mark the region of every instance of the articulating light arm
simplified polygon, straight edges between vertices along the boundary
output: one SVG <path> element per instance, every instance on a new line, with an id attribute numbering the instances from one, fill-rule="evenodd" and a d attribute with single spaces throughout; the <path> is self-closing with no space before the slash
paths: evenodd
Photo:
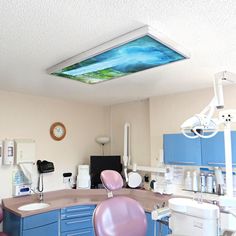
<path id="1" fill-rule="evenodd" d="M 218 131 L 218 124 L 217 120 L 212 118 L 216 108 L 216 98 L 214 97 L 211 101 L 201 112 L 186 120 L 181 126 L 182 133 L 188 138 L 192 138 L 191 139 L 200 137 L 203 138 L 210 138 L 214 136 Z M 207 135 L 202 132 L 206 131 L 210 132 Z"/>
<path id="2" fill-rule="evenodd" d="M 222 81 L 236 82 L 236 76 L 232 73 L 225 71 L 222 72 L 218 73 L 215 75 L 214 84 L 214 93 L 215 95 L 211 101 L 201 112 L 186 120 L 181 126 L 182 133 L 187 137 L 190 138 L 195 138 L 199 137 L 204 138 L 210 138 L 214 136 L 218 131 L 218 127 L 220 123 L 224 123 L 217 118 L 213 118 L 214 113 L 216 109 L 220 109 L 224 108 L 224 101 L 223 92 Z"/>
<path id="3" fill-rule="evenodd" d="M 181 126 L 182 131 L 185 136 L 189 138 L 195 138 L 199 137 L 204 138 L 210 138 L 214 136 L 218 132 L 218 128 L 222 123 L 224 126 L 224 137 L 225 157 L 226 177 L 226 181 L 227 197 L 233 197 L 233 190 L 232 167 L 232 154 L 231 131 L 231 123 L 236 122 L 236 110 L 224 110 L 220 112 L 218 118 L 212 118 L 214 113 L 216 109 L 220 109 L 224 108 L 224 102 L 222 85 L 222 81 L 226 80 L 230 82 L 235 82 L 236 78 L 235 74 L 225 71 L 215 74 L 214 85 L 214 89 L 215 95 L 211 102 L 204 108 L 202 112 L 186 120 Z M 194 134 L 195 135 L 189 134 L 189 132 Z M 206 133 L 203 132 L 206 131 Z"/>
<path id="4" fill-rule="evenodd" d="M 127 172 L 128 166 L 130 163 L 130 125 L 129 123 L 125 123 L 124 128 L 124 153 L 123 157 L 124 171 L 125 179 L 127 183 L 128 181 L 128 174 Z"/>

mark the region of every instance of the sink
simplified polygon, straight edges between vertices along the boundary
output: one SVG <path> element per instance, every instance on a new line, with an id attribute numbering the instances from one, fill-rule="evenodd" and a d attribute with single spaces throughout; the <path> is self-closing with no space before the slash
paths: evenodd
<path id="1" fill-rule="evenodd" d="M 210 219 L 215 218 L 219 215 L 219 207 L 215 205 L 207 203 L 195 201 L 195 200 L 183 198 L 171 198 L 173 199 L 169 199 L 168 204 L 169 204 L 169 208 L 173 211 L 186 214 L 189 215 L 195 216 L 201 218 L 206 218 Z"/>
<path id="2" fill-rule="evenodd" d="M 18 208 L 18 210 L 25 211 L 30 211 L 42 209 L 50 206 L 49 204 L 45 203 L 32 203 L 24 205 L 23 205 Z"/>

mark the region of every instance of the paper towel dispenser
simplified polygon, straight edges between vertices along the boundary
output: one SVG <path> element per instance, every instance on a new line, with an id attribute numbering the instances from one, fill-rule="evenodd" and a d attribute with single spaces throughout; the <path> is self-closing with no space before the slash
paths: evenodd
<path id="1" fill-rule="evenodd" d="M 35 141 L 31 139 L 15 139 L 15 160 L 16 164 L 25 163 L 34 163 L 35 161 L 36 152 L 36 148 Z"/>

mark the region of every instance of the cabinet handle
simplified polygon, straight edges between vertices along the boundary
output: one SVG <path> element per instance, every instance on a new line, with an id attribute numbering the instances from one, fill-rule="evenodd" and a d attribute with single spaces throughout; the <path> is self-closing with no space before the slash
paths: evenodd
<path id="1" fill-rule="evenodd" d="M 225 163 L 221 162 L 223 163 L 217 162 L 209 162 L 206 164 L 211 165 L 225 165 Z M 232 163 L 232 165 L 236 165 L 236 163 Z"/>
<path id="2" fill-rule="evenodd" d="M 89 233 L 91 233 L 91 231 L 89 230 L 85 231 L 76 233 L 68 233 L 67 236 L 72 236 L 83 235 Z"/>
<path id="3" fill-rule="evenodd" d="M 196 164 L 196 162 L 186 162 L 183 161 L 179 162 L 169 162 L 172 164 Z"/>
<path id="4" fill-rule="evenodd" d="M 73 212 L 78 211 L 91 210 L 91 208 L 89 207 L 82 207 L 84 208 L 79 207 L 81 208 L 67 209 L 66 208 L 66 212 Z"/>
<path id="5" fill-rule="evenodd" d="M 91 220 L 92 219 L 85 219 L 83 220 L 78 220 L 67 222 L 66 223 L 67 225 L 79 223 L 87 222 Z"/>
<path id="6" fill-rule="evenodd" d="M 206 164 L 211 165 L 225 165 L 225 163 L 221 162 L 222 163 L 218 162 L 209 162 Z"/>
<path id="7" fill-rule="evenodd" d="M 71 215 L 73 214 L 69 215 L 65 215 L 65 218 L 69 218 L 80 217 L 90 216 L 91 214 L 90 213 L 84 214 L 85 213 L 81 213 L 79 214 L 75 214 Z"/>

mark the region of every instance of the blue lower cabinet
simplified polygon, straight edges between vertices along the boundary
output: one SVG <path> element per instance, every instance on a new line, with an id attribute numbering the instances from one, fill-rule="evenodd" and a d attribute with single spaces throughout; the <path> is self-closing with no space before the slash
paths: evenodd
<path id="1" fill-rule="evenodd" d="M 88 228 L 86 229 L 78 230 L 65 232 L 61 233 L 61 236 L 94 236 L 94 232 L 93 228 Z"/>
<path id="2" fill-rule="evenodd" d="M 170 232 L 170 231 L 167 225 L 165 225 L 157 221 L 153 221 L 151 217 L 151 213 L 147 212 L 146 213 L 147 225 L 147 229 L 146 236 L 165 236 L 169 234 Z"/>
<path id="3" fill-rule="evenodd" d="M 8 211 L 4 210 L 4 218 L 3 229 L 8 235 L 13 236 L 42 236 L 40 235 L 47 236 L 58 236 L 59 234 L 58 230 L 59 226 L 58 222 L 59 216 L 59 210 L 51 211 L 44 213 L 34 215 L 22 218 Z"/>
<path id="4" fill-rule="evenodd" d="M 26 230 L 24 230 L 22 235 L 25 236 L 58 236 L 58 222 L 54 222 L 56 223 L 53 223 L 46 225 L 35 228 L 30 229 Z"/>
<path id="5" fill-rule="evenodd" d="M 63 220 L 61 222 L 61 232 L 69 231 L 78 229 L 89 228 L 93 227 L 92 219 L 92 215 L 88 217 L 82 217 L 73 219 Z"/>
<path id="6" fill-rule="evenodd" d="M 94 236 L 93 221 L 92 223 L 93 214 L 95 207 L 95 205 L 77 205 L 79 206 L 74 206 L 61 209 L 61 219 L 60 223 L 61 235 L 64 236 L 75 236 L 79 235 L 88 236 Z"/>
<path id="7" fill-rule="evenodd" d="M 147 229 L 146 236 L 153 236 L 154 234 L 154 227 L 155 221 L 153 221 L 151 217 L 151 213 L 146 212 L 147 225 Z"/>

